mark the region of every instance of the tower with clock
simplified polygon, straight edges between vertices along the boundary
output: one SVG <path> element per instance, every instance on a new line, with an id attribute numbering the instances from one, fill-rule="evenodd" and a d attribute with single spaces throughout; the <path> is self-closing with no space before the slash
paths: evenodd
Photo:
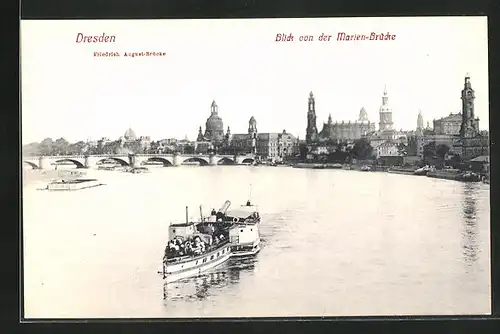
<path id="1" fill-rule="evenodd" d="M 460 137 L 472 137 L 476 136 L 479 132 L 479 119 L 475 117 L 474 111 L 474 107 L 475 93 L 471 86 L 470 75 L 466 74 L 465 78 L 464 87 L 462 91 L 461 97 L 462 103 L 462 122 L 460 130 Z"/>
<path id="2" fill-rule="evenodd" d="M 379 109 L 379 131 L 393 131 L 392 111 L 389 105 L 388 99 L 388 95 L 386 86 L 385 85 L 382 100 L 382 104 Z"/>

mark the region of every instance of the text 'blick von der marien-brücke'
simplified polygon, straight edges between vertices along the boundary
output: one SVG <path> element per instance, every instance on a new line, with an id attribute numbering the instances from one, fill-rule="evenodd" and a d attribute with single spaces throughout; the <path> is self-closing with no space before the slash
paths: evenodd
<path id="1" fill-rule="evenodd" d="M 344 42 L 345 41 L 393 41 L 396 39 L 396 35 L 389 32 L 385 33 L 370 32 L 363 34 L 357 33 L 340 32 L 333 34 L 328 34 L 322 33 L 317 35 L 307 34 L 301 34 L 296 36 L 292 33 L 277 33 L 275 37 L 275 42 L 292 42 L 296 41 L 301 42 L 310 42 L 317 41 L 321 42 L 340 41 Z"/>

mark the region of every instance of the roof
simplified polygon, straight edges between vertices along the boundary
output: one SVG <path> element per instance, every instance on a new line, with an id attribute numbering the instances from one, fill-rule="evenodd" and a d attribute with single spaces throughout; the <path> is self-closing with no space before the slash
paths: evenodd
<path id="1" fill-rule="evenodd" d="M 379 147 L 387 147 L 396 146 L 399 144 L 393 140 L 387 140 L 385 141 L 378 146 Z"/>
<path id="2" fill-rule="evenodd" d="M 249 206 L 243 205 L 239 207 L 232 210 L 229 210 L 226 212 L 226 216 L 233 217 L 247 218 L 247 217 L 251 215 L 255 212 L 258 212 L 258 207 L 254 205 Z"/>
<path id="3" fill-rule="evenodd" d="M 232 140 L 245 140 L 250 138 L 250 135 L 248 134 L 233 134 L 232 136 Z"/>
<path id="4" fill-rule="evenodd" d="M 279 135 L 278 133 L 258 133 L 257 135 L 259 139 L 267 140 L 268 139 L 277 139 Z"/>
<path id="5" fill-rule="evenodd" d="M 461 122 L 462 121 L 462 117 L 461 113 L 453 114 L 453 113 L 448 116 L 446 116 L 436 120 L 436 122 L 449 121 Z"/>
<path id="6" fill-rule="evenodd" d="M 484 162 L 489 163 L 489 156 L 479 156 L 475 158 L 469 161 L 473 162 Z"/>

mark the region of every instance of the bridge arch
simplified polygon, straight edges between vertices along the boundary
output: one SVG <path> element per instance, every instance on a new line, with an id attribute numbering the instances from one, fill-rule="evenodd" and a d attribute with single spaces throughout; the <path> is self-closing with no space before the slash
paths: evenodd
<path id="1" fill-rule="evenodd" d="M 23 161 L 23 165 L 28 165 L 32 167 L 32 169 L 39 169 L 39 166 L 36 164 L 32 162 L 28 161 Z"/>
<path id="2" fill-rule="evenodd" d="M 233 159 L 226 157 L 224 157 L 220 159 L 217 163 L 219 165 L 234 165 L 236 163 Z"/>
<path id="3" fill-rule="evenodd" d="M 108 160 L 112 160 L 118 163 L 122 166 L 129 166 L 129 162 L 126 161 L 120 158 L 110 157 L 103 157 L 103 158 L 97 161 L 96 164 L 100 164 L 104 161 Z"/>
<path id="4" fill-rule="evenodd" d="M 56 164 L 62 162 L 71 162 L 76 165 L 77 168 L 85 168 L 84 164 L 83 164 L 77 160 L 73 159 L 66 158 L 64 159 L 56 160 L 55 162 Z"/>
<path id="5" fill-rule="evenodd" d="M 205 166 L 209 164 L 210 163 L 203 158 L 197 157 L 191 157 L 186 159 L 181 163 L 183 164 L 191 162 L 199 162 L 201 166 Z"/>
<path id="6" fill-rule="evenodd" d="M 253 158 L 245 158 L 244 160 L 243 158 L 242 164 L 247 163 L 254 163 L 255 161 L 255 159 Z"/>
<path id="7" fill-rule="evenodd" d="M 162 162 L 164 167 L 166 167 L 173 166 L 172 161 L 171 163 L 168 159 L 160 157 L 150 157 L 144 162 Z"/>

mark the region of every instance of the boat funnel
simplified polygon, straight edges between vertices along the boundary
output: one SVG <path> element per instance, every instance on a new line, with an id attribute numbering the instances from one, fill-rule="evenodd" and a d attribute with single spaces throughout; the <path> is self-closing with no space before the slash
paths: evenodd
<path id="1" fill-rule="evenodd" d="M 219 210 L 218 212 L 225 214 L 225 213 L 228 209 L 230 207 L 231 203 L 229 200 L 226 200 L 223 205 Z"/>

